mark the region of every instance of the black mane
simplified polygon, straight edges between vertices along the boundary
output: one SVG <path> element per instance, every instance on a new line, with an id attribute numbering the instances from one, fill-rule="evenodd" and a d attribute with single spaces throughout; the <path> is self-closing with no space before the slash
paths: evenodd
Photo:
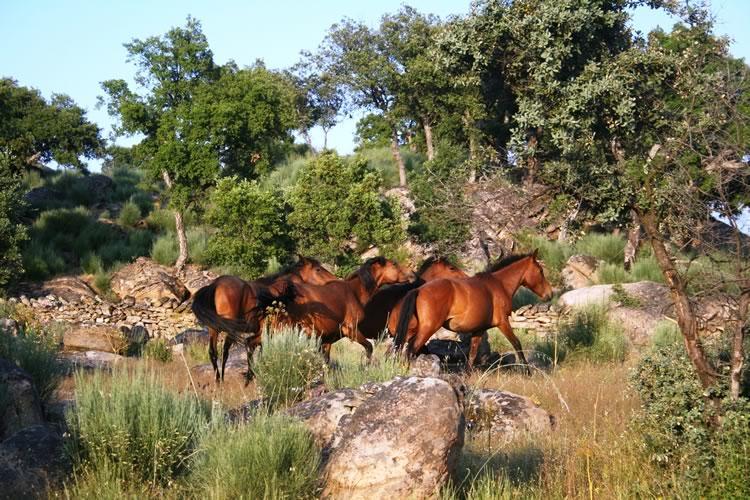
<path id="1" fill-rule="evenodd" d="M 364 287 L 367 291 L 371 291 L 375 287 L 376 283 L 371 270 L 372 266 L 377 263 L 384 267 L 387 261 L 383 256 L 377 256 L 369 259 L 362 264 L 359 269 L 348 276 L 347 279 L 350 279 L 356 276 L 360 278 Z"/>
<path id="2" fill-rule="evenodd" d="M 443 262 L 452 266 L 457 267 L 455 263 L 446 257 L 440 256 L 432 256 L 424 260 L 417 271 L 416 275 L 419 276 L 425 272 L 428 268 L 434 264 L 439 262 Z"/>
<path id="3" fill-rule="evenodd" d="M 483 273 L 493 273 L 518 261 L 524 258 L 531 256 L 530 252 L 529 254 L 520 254 L 512 255 L 502 258 L 491 264 L 487 266 Z"/>

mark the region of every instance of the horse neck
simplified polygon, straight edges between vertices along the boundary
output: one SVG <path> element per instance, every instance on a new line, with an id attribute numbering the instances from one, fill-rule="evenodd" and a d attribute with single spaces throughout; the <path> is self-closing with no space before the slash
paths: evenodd
<path id="1" fill-rule="evenodd" d="M 359 301 L 362 305 L 366 304 L 378 288 L 376 284 L 369 292 L 366 288 L 359 275 L 360 274 L 356 274 L 345 281 L 352 290 Z"/>
<path id="2" fill-rule="evenodd" d="M 519 260 L 490 274 L 492 280 L 499 282 L 509 293 L 511 297 L 519 288 L 524 277 L 528 263 L 528 257 Z"/>

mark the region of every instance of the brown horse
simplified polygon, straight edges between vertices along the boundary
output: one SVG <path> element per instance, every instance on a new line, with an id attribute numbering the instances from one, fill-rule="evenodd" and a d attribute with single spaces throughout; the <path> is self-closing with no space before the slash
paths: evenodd
<path id="1" fill-rule="evenodd" d="M 386 329 L 389 316 L 398 314 L 400 308 L 396 309 L 399 303 L 408 292 L 432 280 L 443 278 L 464 278 L 468 275 L 444 257 L 431 257 L 424 261 L 417 272 L 417 279 L 410 283 L 399 283 L 380 288 L 364 306 L 364 316 L 358 326 L 359 330 L 367 339 L 376 339 L 381 336 Z"/>
<path id="2" fill-rule="evenodd" d="M 364 306 L 381 285 L 407 282 L 414 278 L 413 273 L 404 271 L 394 262 L 382 257 L 374 257 L 365 262 L 357 271 L 344 280 L 332 281 L 323 285 L 301 284 L 294 284 L 294 298 L 287 308 L 287 316 L 283 322 L 300 326 L 308 332 L 314 332 L 321 340 L 321 348 L 326 359 L 330 359 L 330 349 L 332 344 L 344 336 L 361 344 L 365 349 L 369 360 L 372 354 L 372 346 L 358 328 L 358 323 L 364 315 Z"/>
<path id="3" fill-rule="evenodd" d="M 535 249 L 532 254 L 511 256 L 499 261 L 487 271 L 465 279 L 441 279 L 430 282 L 408 293 L 403 302 L 400 314 L 389 319 L 389 329 L 395 332 L 394 348 L 398 351 L 406 343 L 408 356 L 413 357 L 415 353 L 419 353 L 429 339 L 441 326 L 458 333 L 472 333 L 469 357 L 469 368 L 473 367 L 481 338 L 481 332 L 497 325 L 513 346 L 518 359 L 527 366 L 521 345 L 511 328 L 509 317 L 512 310 L 512 297 L 520 286 L 526 286 L 545 301 L 552 297 L 552 287 L 546 279 Z"/>
<path id="4" fill-rule="evenodd" d="M 233 342 L 244 342 L 250 356 L 254 337 L 259 337 L 260 325 L 266 309 L 275 302 L 286 304 L 290 302 L 293 294 L 293 286 L 289 286 L 289 282 L 296 283 L 308 282 L 322 285 L 338 278 L 328 271 L 315 259 L 299 256 L 299 260 L 290 267 L 270 276 L 249 282 L 234 276 L 222 276 L 196 292 L 193 299 L 192 310 L 198 320 L 209 329 L 209 355 L 218 381 L 223 380 L 226 362 Z M 217 362 L 217 346 L 218 336 L 221 331 L 226 332 L 220 373 Z"/>

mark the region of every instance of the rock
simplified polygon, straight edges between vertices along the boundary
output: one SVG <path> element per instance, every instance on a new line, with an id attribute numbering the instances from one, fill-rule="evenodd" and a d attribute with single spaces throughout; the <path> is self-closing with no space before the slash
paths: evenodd
<path id="1" fill-rule="evenodd" d="M 192 295 L 199 289 L 213 282 L 219 276 L 209 270 L 205 270 L 193 264 L 188 264 L 184 269 L 179 278 Z"/>
<path id="2" fill-rule="evenodd" d="M 445 363 L 452 364 L 466 364 L 470 350 L 471 334 L 459 334 L 441 328 L 427 343 L 426 348 L 427 353 L 436 356 Z M 477 352 L 477 364 L 484 364 L 490 356 L 491 350 L 488 338 L 488 334 L 485 332 Z M 436 335 L 442 331 L 447 332 L 437 338 Z M 449 340 L 449 338 L 455 338 L 459 340 Z"/>
<path id="3" fill-rule="evenodd" d="M 62 438 L 56 426 L 48 424 L 40 424 L 27 427 L 15 433 L 0 443 L 0 498 L 16 499 L 48 497 L 47 492 L 50 487 L 55 487 L 69 474 L 70 465 L 65 456 Z"/>
<path id="4" fill-rule="evenodd" d="M 297 404 L 286 410 L 287 414 L 300 420 L 306 425 L 313 435 L 316 442 L 320 448 L 326 450 L 330 445 L 335 432 L 342 418 L 352 414 L 369 397 L 361 391 L 347 388 L 327 393 L 323 395 Z"/>
<path id="5" fill-rule="evenodd" d="M 173 337 L 170 341 L 171 345 L 182 344 L 189 345 L 195 343 L 208 344 L 209 338 L 208 330 L 206 328 L 198 329 L 190 328 L 183 331 Z"/>
<path id="6" fill-rule="evenodd" d="M 523 433 L 541 433 L 550 432 L 554 427 L 554 417 L 534 403 L 531 399 L 508 392 L 484 389 L 476 389 L 471 391 L 467 399 L 465 412 L 467 425 L 471 433 L 482 433 L 494 443 L 502 445 Z"/>
<path id="7" fill-rule="evenodd" d="M 39 397 L 30 375 L 10 361 L 0 358 L 0 387 L 5 388 L 0 394 L 2 401 L 0 405 L 0 415 L 2 419 L 0 423 L 0 439 L 28 426 L 43 423 L 43 413 Z"/>
<path id="8" fill-rule="evenodd" d="M 42 283 L 41 288 L 42 293 L 53 294 L 57 297 L 63 299 L 68 302 L 80 302 L 83 297 L 95 298 L 96 293 L 86 282 L 79 278 L 71 276 L 65 276 Z"/>
<path id="9" fill-rule="evenodd" d="M 440 360 L 438 356 L 431 354 L 419 355 L 411 364 L 410 368 L 409 375 L 423 377 L 439 377 L 441 370 Z"/>
<path id="10" fill-rule="evenodd" d="M 160 265 L 145 257 L 140 257 L 134 262 L 123 267 L 114 274 L 111 280 L 111 288 L 116 295 L 121 298 L 132 296 L 139 302 L 146 301 L 159 303 L 162 298 L 175 298 L 181 302 L 188 298 L 190 293 L 180 280 L 175 277 L 171 269 Z"/>
<path id="11" fill-rule="evenodd" d="M 84 325 L 78 324 L 72 326 L 63 334 L 63 342 L 65 349 L 71 350 L 88 351 L 98 351 L 114 353 L 128 352 L 128 342 L 121 331 L 112 326 L 106 325 Z"/>
<path id="12" fill-rule="evenodd" d="M 144 326 L 136 325 L 129 329 L 125 329 L 123 333 L 129 344 L 129 352 L 140 352 L 150 338 L 148 330 Z"/>
<path id="13" fill-rule="evenodd" d="M 96 203 L 104 203 L 110 199 L 110 195 L 114 188 L 114 181 L 109 176 L 93 173 L 82 178 L 81 181 L 86 191 L 94 195 L 93 201 Z"/>
<path id="14" fill-rule="evenodd" d="M 253 417 L 267 402 L 265 399 L 256 399 L 245 403 L 238 407 L 227 411 L 226 416 L 226 421 L 235 424 L 245 424 L 251 421 Z"/>
<path id="15" fill-rule="evenodd" d="M 449 330 L 442 327 L 434 333 L 430 339 L 430 341 L 437 340 L 457 342 L 461 342 L 461 338 L 458 333 Z"/>
<path id="16" fill-rule="evenodd" d="M 573 255 L 568 260 L 561 273 L 564 283 L 568 288 L 577 289 L 587 287 L 591 285 L 597 271 L 599 264 L 596 258 L 586 255 Z"/>
<path id="17" fill-rule="evenodd" d="M 59 356 L 70 365 L 71 371 L 76 369 L 93 370 L 111 370 L 114 365 L 120 363 L 125 357 L 114 353 L 98 351 L 87 351 L 83 352 L 64 352 Z"/>
<path id="18" fill-rule="evenodd" d="M 17 336 L 20 330 L 18 323 L 16 320 L 8 318 L 2 318 L 0 321 L 0 335 Z"/>
<path id="19" fill-rule="evenodd" d="M 464 419 L 456 392 L 448 382 L 434 378 L 410 377 L 394 381 L 361 404 L 339 427 L 332 444 L 332 450 L 324 468 L 324 484 L 323 497 L 359 499 L 382 498 L 433 498 L 453 471 L 463 443 L 464 433 Z"/>

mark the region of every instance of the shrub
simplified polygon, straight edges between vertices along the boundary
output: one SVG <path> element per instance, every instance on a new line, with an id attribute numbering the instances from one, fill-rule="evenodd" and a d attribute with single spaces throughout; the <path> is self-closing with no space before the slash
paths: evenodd
<path id="1" fill-rule="evenodd" d="M 302 398 L 305 390 L 321 380 L 326 367 L 325 362 L 319 352 L 320 343 L 317 339 L 309 337 L 297 329 L 283 329 L 271 334 L 267 332 L 263 334 L 262 349 L 258 351 L 253 362 L 253 369 L 256 379 L 257 387 L 272 406 L 285 406 L 295 402 Z"/>
<path id="2" fill-rule="evenodd" d="M 136 204 L 140 211 L 140 216 L 143 217 L 147 216 L 151 211 L 153 207 L 153 202 L 152 197 L 148 192 L 139 191 L 130 196 L 130 203 Z"/>
<path id="3" fill-rule="evenodd" d="M 165 484 L 187 469 L 200 437 L 208 422 L 208 411 L 192 397 L 176 395 L 163 387 L 152 373 L 139 369 L 131 373 L 119 368 L 113 372 L 111 379 L 97 372 L 89 376 L 76 374 L 76 406 L 66 415 L 71 436 L 69 451 L 79 470 L 95 471 L 104 464 L 108 467 L 114 467 L 114 473 L 131 485 L 148 484 L 154 487 Z"/>
<path id="4" fill-rule="evenodd" d="M 21 214 L 24 206 L 23 195 L 19 178 L 12 173 L 9 160 L 5 153 L 0 152 L 0 288 L 14 280 L 22 270 L 21 244 L 27 239 L 26 229 L 21 222 Z"/>
<path id="5" fill-rule="evenodd" d="M 374 353 L 371 362 L 367 363 L 364 350 L 359 344 L 348 341 L 340 341 L 334 345 L 332 357 L 336 363 L 336 367 L 325 371 L 325 384 L 328 389 L 355 388 L 367 382 L 383 382 L 408 373 L 408 363 L 401 357 L 386 355 L 387 345 L 383 342 L 375 342 Z"/>
<path id="6" fill-rule="evenodd" d="M 91 253 L 87 253 L 81 260 L 81 267 L 84 272 L 88 274 L 96 274 L 102 272 L 104 267 L 100 256 L 96 254 Z"/>
<path id="7" fill-rule="evenodd" d="M 121 209 L 118 219 L 119 224 L 129 227 L 133 227 L 138 223 L 141 218 L 141 210 L 138 205 L 130 201 L 125 203 Z"/>
<path id="8" fill-rule="evenodd" d="M 144 347 L 143 354 L 144 358 L 155 360 L 161 362 L 168 362 L 172 360 L 172 350 L 163 339 L 155 339 L 146 343 Z"/>
<path id="9" fill-rule="evenodd" d="M 219 229 L 210 239 L 205 257 L 214 265 L 233 265 L 242 270 L 244 274 L 255 277 L 260 276 L 266 268 L 268 260 L 273 257 L 284 260 L 293 248 L 293 243 L 289 237 L 286 221 L 286 208 L 279 192 L 263 190 L 257 182 L 242 180 L 233 177 L 220 180 L 212 195 L 212 203 L 207 215 L 209 221 Z"/>
<path id="10" fill-rule="evenodd" d="M 193 262 L 201 264 L 208 264 L 208 245 L 212 233 L 209 227 L 203 226 L 199 226 L 197 227 L 192 227 L 187 229 L 186 233 L 188 244 L 190 260 Z"/>
<path id="11" fill-rule="evenodd" d="M 173 233 L 169 232 L 160 236 L 154 241 L 150 254 L 152 259 L 161 265 L 172 266 L 176 261 L 179 255 L 179 250 L 176 235 Z"/>
<path id="12" fill-rule="evenodd" d="M 561 272 L 567 261 L 573 253 L 573 249 L 569 245 L 530 234 L 522 234 L 517 237 L 522 247 L 527 252 L 538 248 L 539 259 L 544 263 L 545 269 L 545 275 L 550 282 L 557 284 L 562 282 Z"/>
<path id="13" fill-rule="evenodd" d="M 512 306 L 513 310 L 515 310 L 526 305 L 530 305 L 537 304 L 540 299 L 530 290 L 524 287 L 519 287 L 519 288 L 512 298 Z"/>
<path id="14" fill-rule="evenodd" d="M 43 402 L 49 400 L 59 383 L 64 373 L 64 369 L 57 357 L 58 346 L 53 337 L 25 326 L 18 337 L 6 335 L 0 335 L 0 357 L 9 360 L 28 373 L 31 378 Z"/>
<path id="15" fill-rule="evenodd" d="M 146 221 L 150 229 L 159 232 L 175 232 L 175 217 L 173 211 L 165 208 L 160 208 L 152 211 L 147 217 Z"/>
<path id="16" fill-rule="evenodd" d="M 635 262 L 630 272 L 632 276 L 632 281 L 651 281 L 659 283 L 664 283 L 664 278 L 661 269 L 653 256 L 648 256 L 644 257 L 639 257 Z"/>
<path id="17" fill-rule="evenodd" d="M 251 423 L 244 427 L 223 427 L 208 435 L 202 444 L 202 453 L 195 468 L 194 483 L 201 492 L 198 496 L 218 499 L 252 498 L 279 499 L 315 498 L 318 491 L 319 452 L 310 433 L 301 423 L 286 416 L 257 414 L 252 419 Z"/>
<path id="18" fill-rule="evenodd" d="M 567 356 L 571 358 L 581 358 L 596 362 L 613 361 L 623 361 L 627 353 L 627 342 L 621 328 L 608 320 L 606 307 L 599 305 L 593 305 L 576 310 L 571 320 L 561 326 L 559 337 L 561 342 L 567 350 Z"/>
<path id="19" fill-rule="evenodd" d="M 622 266 L 624 261 L 624 250 L 626 243 L 625 239 L 618 235 L 611 234 L 589 233 L 579 240 L 575 245 L 576 252 L 581 254 L 593 256 L 599 260 L 602 260 L 610 264 Z"/>
<path id="20" fill-rule="evenodd" d="M 656 348 L 667 348 L 681 344 L 683 338 L 678 325 L 671 321 L 667 320 L 661 320 L 656 326 L 652 334 L 652 346 Z"/>
<path id="21" fill-rule="evenodd" d="M 602 284 L 620 284 L 634 281 L 632 278 L 623 268 L 623 264 L 619 264 L 603 263 L 597 271 L 597 283 Z"/>

